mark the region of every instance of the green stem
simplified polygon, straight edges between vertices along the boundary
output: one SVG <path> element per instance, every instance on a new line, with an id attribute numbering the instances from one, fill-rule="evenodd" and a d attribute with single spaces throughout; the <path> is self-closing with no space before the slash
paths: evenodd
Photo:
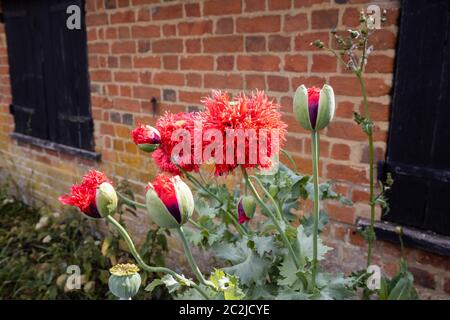
<path id="1" fill-rule="evenodd" d="M 374 148 L 372 128 L 370 128 L 367 134 L 368 138 L 369 148 L 369 180 L 370 218 L 370 222 L 368 240 L 367 266 L 371 266 L 372 253 L 374 237 L 375 209 L 376 204 L 374 200 L 375 199 L 374 184 Z M 371 123 L 370 113 L 368 108 L 367 93 L 364 80 L 362 76 L 362 73 L 358 73 L 357 76 L 360 83 L 361 88 L 363 96 L 363 103 L 364 107 L 365 117 Z"/>
<path id="2" fill-rule="evenodd" d="M 314 223 L 313 232 L 313 249 L 312 272 L 312 281 L 314 288 L 316 284 L 316 280 L 318 261 L 317 257 L 318 235 L 318 225 L 320 209 L 319 204 L 319 186 L 318 175 L 319 153 L 319 134 L 317 131 L 313 131 L 311 141 L 312 139 L 312 162 L 314 193 L 314 204 L 313 219 Z"/>
<path id="3" fill-rule="evenodd" d="M 281 149 L 281 152 L 287 157 L 293 168 L 293 170 L 295 173 L 295 174 L 299 175 L 299 173 L 295 162 L 292 156 L 287 150 L 283 149 Z"/>
<path id="4" fill-rule="evenodd" d="M 181 226 L 180 227 L 176 229 L 182 241 L 182 242 L 187 259 L 190 266 L 198 281 L 204 285 L 208 285 L 208 284 L 200 270 L 197 265 L 191 251 L 189 244 L 187 240 L 184 232 Z"/>
<path id="5" fill-rule="evenodd" d="M 137 262 L 140 267 L 144 270 L 148 272 L 157 273 L 163 273 L 171 275 L 178 280 L 185 281 L 185 278 L 179 275 L 171 269 L 163 267 L 152 267 L 146 264 L 138 252 L 135 246 L 133 241 L 128 233 L 122 225 L 116 220 L 111 216 L 107 216 L 106 218 L 108 222 L 110 222 L 118 231 L 127 244 L 129 248 L 131 253 Z M 200 293 L 205 299 L 210 300 L 209 296 L 207 294 L 203 289 L 193 282 L 189 284 Z"/>
<path id="6" fill-rule="evenodd" d="M 207 188 L 202 185 L 194 176 L 184 170 L 180 168 L 186 176 L 194 185 L 197 189 L 200 189 L 204 191 L 219 202 L 220 205 L 223 205 L 223 201 Z M 248 234 L 247 230 L 241 225 L 238 222 L 236 218 L 232 213 L 227 210 L 225 212 L 227 216 L 230 220 L 238 232 L 241 236 L 247 236 Z"/>
<path id="7" fill-rule="evenodd" d="M 284 220 L 280 208 L 278 204 L 275 200 L 271 195 L 270 193 L 264 186 L 260 179 L 256 176 L 249 176 L 249 178 L 253 178 L 258 183 L 260 187 L 264 192 L 269 199 L 273 204 L 277 215 L 280 220 Z"/>
<path id="8" fill-rule="evenodd" d="M 134 206 L 138 208 L 146 208 L 146 206 L 145 205 L 130 199 L 116 190 L 116 194 L 127 204 L 131 206 Z"/>
<path id="9" fill-rule="evenodd" d="M 204 229 L 201 225 L 194 220 L 193 219 L 189 219 L 189 222 L 196 227 L 201 230 Z"/>
<path id="10" fill-rule="evenodd" d="M 270 209 L 261 198 L 253 184 L 250 180 L 245 168 L 241 166 L 242 173 L 250 189 L 258 202 L 266 211 L 269 217 L 274 224 L 283 241 L 298 270 L 300 268 L 299 261 L 291 244 L 289 240 L 283 230 L 278 220 Z"/>

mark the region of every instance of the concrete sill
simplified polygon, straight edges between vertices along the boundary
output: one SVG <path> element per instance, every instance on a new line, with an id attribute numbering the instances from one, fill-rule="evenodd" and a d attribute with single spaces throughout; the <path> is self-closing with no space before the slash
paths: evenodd
<path id="1" fill-rule="evenodd" d="M 19 133 L 14 132 L 10 134 L 11 137 L 21 143 L 31 144 L 32 145 L 37 146 L 54 151 L 59 151 L 71 155 L 84 158 L 95 161 L 101 161 L 101 154 L 91 151 L 86 150 L 64 145 L 49 141 Z"/>
<path id="2" fill-rule="evenodd" d="M 450 237 L 437 234 L 430 231 L 425 231 L 409 227 L 402 226 L 403 230 L 403 241 L 405 246 L 407 246 L 420 249 L 445 256 L 450 256 Z M 395 230 L 398 225 L 394 223 L 386 221 L 377 221 L 375 224 L 375 232 L 378 239 L 389 241 L 395 243 L 399 243 L 398 235 Z M 356 222 L 357 227 L 363 229 L 367 228 L 370 224 L 369 219 L 358 218 Z"/>

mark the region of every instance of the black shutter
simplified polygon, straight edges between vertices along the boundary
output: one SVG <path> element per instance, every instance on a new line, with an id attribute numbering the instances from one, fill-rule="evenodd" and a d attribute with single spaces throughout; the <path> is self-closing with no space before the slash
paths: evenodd
<path id="1" fill-rule="evenodd" d="M 394 184 L 388 195 L 391 209 L 383 218 L 402 224 L 433 231 L 450 236 L 450 87 L 449 82 L 450 60 L 449 44 L 450 36 L 450 0 L 421 0 L 419 1 L 402 1 L 399 40 L 397 51 L 393 104 L 388 145 L 388 151 L 385 169 L 393 174 Z"/>
<path id="2" fill-rule="evenodd" d="M 6 0 L 2 1 L 5 19 L 13 99 L 12 110 L 15 116 L 16 132 L 36 137 L 69 146 L 87 150 L 93 150 L 93 124 L 91 116 L 90 106 L 87 53 L 87 40 L 85 26 L 84 0 L 55 0 L 29 1 Z M 69 5 L 78 5 L 81 10 L 81 29 L 67 29 L 66 22 L 69 16 L 66 11 Z"/>
<path id="3" fill-rule="evenodd" d="M 42 43 L 43 33 L 38 12 L 38 2 L 32 2 L 28 3 L 20 1 L 7 1 L 3 2 L 3 10 L 5 22 L 5 28 L 7 36 L 7 47 L 9 60 L 12 101 L 11 110 L 14 115 L 16 132 L 34 136 L 43 139 L 48 139 L 49 135 L 47 129 L 47 113 L 44 94 L 45 90 L 45 83 L 43 66 L 44 62 L 44 57 Z"/>

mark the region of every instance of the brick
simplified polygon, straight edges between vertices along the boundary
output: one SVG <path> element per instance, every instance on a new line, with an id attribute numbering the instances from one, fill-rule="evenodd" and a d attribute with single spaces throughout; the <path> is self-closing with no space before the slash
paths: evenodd
<path id="1" fill-rule="evenodd" d="M 252 90 L 256 89 L 263 90 L 266 88 L 265 81 L 265 77 L 262 75 L 246 75 L 245 77 L 246 89 L 248 90 Z"/>
<path id="2" fill-rule="evenodd" d="M 156 53 L 178 53 L 183 52 L 183 41 L 180 39 L 164 39 L 162 40 L 157 40 L 152 43 L 153 52 Z"/>
<path id="3" fill-rule="evenodd" d="M 137 82 L 138 80 L 138 74 L 137 72 L 121 71 L 119 72 L 115 72 L 114 75 L 114 81 L 119 82 Z"/>
<path id="4" fill-rule="evenodd" d="M 179 64 L 178 60 L 178 56 L 175 56 L 172 55 L 168 56 L 164 56 L 163 59 L 163 68 L 167 70 L 178 70 Z"/>
<path id="5" fill-rule="evenodd" d="M 337 143 L 332 145 L 331 154 L 332 158 L 338 160 L 349 160 L 350 156 L 351 150 L 349 145 L 340 143 Z"/>
<path id="6" fill-rule="evenodd" d="M 269 51 L 274 52 L 283 52 L 290 51 L 291 47 L 291 38 L 287 36 L 274 35 L 270 35 L 269 38 Z"/>
<path id="7" fill-rule="evenodd" d="M 201 51 L 201 40 L 199 39 L 187 39 L 185 43 L 186 52 L 189 53 L 200 53 Z"/>
<path id="8" fill-rule="evenodd" d="M 179 92 L 180 102 L 193 103 L 200 103 L 201 99 L 208 95 L 203 92 L 185 91 L 181 91 Z"/>
<path id="9" fill-rule="evenodd" d="M 150 51 L 151 49 L 151 44 L 150 40 L 139 40 L 138 43 L 138 52 L 141 53 L 145 53 Z"/>
<path id="10" fill-rule="evenodd" d="M 329 125 L 327 131 L 327 136 L 353 141 L 365 141 L 367 137 L 358 125 L 352 121 L 345 121 L 333 120 Z"/>
<path id="11" fill-rule="evenodd" d="M 172 89 L 163 89 L 163 100 L 168 101 L 172 101 L 172 102 L 176 101 L 176 91 Z"/>
<path id="12" fill-rule="evenodd" d="M 182 18 L 183 11 L 182 6 L 181 4 L 175 4 L 177 5 L 162 6 L 152 7 L 151 12 L 152 20 L 162 20 L 177 19 Z"/>
<path id="13" fill-rule="evenodd" d="M 213 24 L 212 21 L 208 20 L 201 20 L 203 21 L 191 22 L 184 22 L 179 24 L 178 27 L 178 31 L 180 36 L 196 35 L 211 34 L 212 32 L 212 28 Z"/>
<path id="14" fill-rule="evenodd" d="M 336 95 L 356 96 L 360 97 L 362 94 L 358 79 L 352 76 L 348 77 L 339 76 L 337 77 L 331 77 L 330 84 L 334 89 Z M 365 81 L 367 92 L 368 97 L 377 97 L 387 95 L 390 93 L 390 87 L 385 83 L 383 79 L 375 78 L 367 78 L 366 76 Z"/>
<path id="15" fill-rule="evenodd" d="M 182 74 L 166 72 L 159 72 L 154 75 L 154 79 L 153 80 L 155 84 L 166 85 L 173 85 L 180 86 L 184 85 L 184 75 Z"/>
<path id="16" fill-rule="evenodd" d="M 358 27 L 360 24 L 359 20 L 360 16 L 360 9 L 356 8 L 346 8 L 342 16 L 342 23 L 345 27 L 352 28 Z"/>
<path id="17" fill-rule="evenodd" d="M 394 70 L 394 59 L 395 58 L 384 55 L 370 55 L 365 70 L 368 73 L 382 73 L 393 74 Z"/>
<path id="18" fill-rule="evenodd" d="M 108 15 L 105 13 L 101 13 L 93 14 L 91 13 L 86 15 L 86 23 L 87 27 L 102 25 L 107 25 L 108 23 Z"/>
<path id="19" fill-rule="evenodd" d="M 176 35 L 176 31 L 177 29 L 175 24 L 166 24 L 164 25 L 163 26 L 163 35 L 167 37 L 174 36 Z"/>
<path id="20" fill-rule="evenodd" d="M 150 38 L 159 37 L 160 35 L 160 28 L 159 26 L 155 26 L 151 25 L 153 26 L 132 26 L 131 30 L 131 34 L 133 38 Z"/>
<path id="21" fill-rule="evenodd" d="M 233 18 L 221 18 L 223 19 L 219 19 L 216 23 L 215 33 L 218 34 L 232 34 L 234 31 L 234 23 Z"/>
<path id="22" fill-rule="evenodd" d="M 133 62 L 134 68 L 160 68 L 161 65 L 160 58 L 156 56 L 144 57 L 139 57 L 135 56 L 133 59 Z"/>
<path id="23" fill-rule="evenodd" d="M 201 17 L 200 6 L 198 3 L 188 3 L 184 5 L 185 9 L 186 16 L 189 17 Z"/>
<path id="24" fill-rule="evenodd" d="M 181 70 L 213 70 L 214 64 L 214 60 L 212 56 L 190 56 L 186 57 L 182 57 L 180 61 Z"/>
<path id="25" fill-rule="evenodd" d="M 414 283 L 423 287 L 430 289 L 435 289 L 436 287 L 436 281 L 433 275 L 429 272 L 425 270 L 415 267 L 408 267 L 409 271 L 413 274 L 414 278 Z"/>
<path id="26" fill-rule="evenodd" d="M 259 55 L 257 56 L 238 56 L 237 61 L 237 65 L 239 70 L 260 71 L 280 71 L 280 58 L 276 56 L 270 55 Z"/>
<path id="27" fill-rule="evenodd" d="M 326 10 L 315 10 L 313 11 L 311 16 L 312 22 L 312 28 L 315 29 L 331 29 L 336 27 L 338 23 L 339 14 L 339 10 L 337 9 L 328 9 Z"/>
<path id="28" fill-rule="evenodd" d="M 188 86 L 193 87 L 201 87 L 202 85 L 202 76 L 201 74 L 193 73 L 190 73 L 186 74 L 186 81 Z"/>
<path id="29" fill-rule="evenodd" d="M 389 120 L 390 112 L 390 106 L 387 104 L 378 103 L 378 102 L 369 101 L 368 104 L 369 113 L 373 121 L 387 121 Z M 362 115 L 363 114 L 365 113 L 363 104 L 362 101 L 359 107 L 359 111 Z"/>
<path id="30" fill-rule="evenodd" d="M 204 12 L 204 16 L 211 15 L 219 15 L 234 14 L 241 13 L 242 9 L 242 1 L 240 0 L 229 0 L 225 1 L 221 0 L 208 0 L 210 1 L 205 1 L 203 5 L 205 6 L 203 8 Z"/>
<path id="31" fill-rule="evenodd" d="M 232 70 L 234 67 L 234 57 L 232 56 L 220 56 L 218 57 L 217 58 L 217 70 L 221 70 L 226 71 Z"/>
<path id="32" fill-rule="evenodd" d="M 135 15 L 134 11 L 130 10 L 126 11 L 117 12 L 112 14 L 111 13 L 110 20 L 112 24 L 131 23 L 135 21 Z"/>
<path id="33" fill-rule="evenodd" d="M 247 36 L 245 39 L 245 43 L 246 51 L 248 52 L 252 52 L 265 51 L 266 49 L 266 41 L 264 36 Z"/>
<path id="34" fill-rule="evenodd" d="M 338 102 L 336 110 L 336 117 L 341 118 L 349 119 L 353 119 L 354 117 L 354 112 L 355 110 L 354 105 L 352 102 L 344 101 L 340 101 L 342 102 Z"/>
<path id="35" fill-rule="evenodd" d="M 134 86 L 133 89 L 133 97 L 139 99 L 144 99 L 148 101 L 154 97 L 159 99 L 160 95 L 160 90 L 158 89 L 152 88 L 145 86 Z"/>
<path id="36" fill-rule="evenodd" d="M 245 12 L 251 12 L 260 11 L 264 11 L 265 9 L 265 1 L 257 0 L 245 0 Z"/>
<path id="37" fill-rule="evenodd" d="M 243 36 L 219 36 L 217 37 L 211 37 L 203 39 L 203 44 L 204 52 L 211 53 L 239 52 L 243 51 Z"/>
<path id="38" fill-rule="evenodd" d="M 237 32 L 244 33 L 249 33 L 272 32 L 279 32 L 281 27 L 281 17 L 278 15 L 275 16 L 273 15 L 271 16 L 262 16 L 252 17 L 238 18 L 236 22 L 236 26 Z"/>
<path id="39" fill-rule="evenodd" d="M 375 147 L 374 152 L 374 162 L 377 163 L 377 162 L 385 159 L 385 151 L 383 148 L 379 147 Z M 364 146 L 362 151 L 361 158 L 361 163 L 365 163 L 368 164 L 369 162 L 369 148 L 368 146 Z M 383 140 L 386 141 L 386 139 Z"/>
<path id="40" fill-rule="evenodd" d="M 122 116 L 122 123 L 126 125 L 131 125 L 135 124 L 133 122 L 133 115 L 129 113 L 124 113 Z"/>
<path id="41" fill-rule="evenodd" d="M 120 54 L 127 53 L 129 54 L 136 53 L 136 42 L 134 41 L 122 41 L 120 42 L 114 42 L 111 47 L 111 52 L 114 54 Z"/>
<path id="42" fill-rule="evenodd" d="M 287 55 L 285 56 L 284 67 L 285 72 L 286 71 L 301 72 L 307 72 L 308 70 L 308 57 L 301 55 Z"/>
<path id="43" fill-rule="evenodd" d="M 329 0 L 294 0 L 294 7 L 296 8 L 300 8 L 309 7 L 315 4 L 328 3 L 329 3 Z"/>
<path id="44" fill-rule="evenodd" d="M 108 54 L 109 52 L 109 47 L 108 43 L 102 42 L 98 42 L 96 43 L 92 43 L 88 45 L 90 54 Z"/>
<path id="45" fill-rule="evenodd" d="M 132 61 L 130 56 L 120 56 L 119 62 L 120 68 L 125 69 L 130 69 L 132 66 Z"/>
<path id="46" fill-rule="evenodd" d="M 109 135 L 113 136 L 115 135 L 114 130 L 114 126 L 110 124 L 102 123 L 100 126 L 100 133 L 103 135 Z"/>
<path id="47" fill-rule="evenodd" d="M 322 50 L 316 47 L 311 45 L 312 42 L 316 40 L 320 40 L 327 44 L 329 44 L 329 42 L 330 36 L 328 32 L 314 32 L 312 33 L 303 33 L 299 35 L 295 38 L 295 50 L 302 51 L 318 51 Z"/>
<path id="48" fill-rule="evenodd" d="M 370 195 L 368 190 L 364 189 L 354 189 L 352 193 L 352 201 L 355 202 L 359 202 L 368 203 L 370 198 Z"/>
<path id="49" fill-rule="evenodd" d="M 292 15 L 286 15 L 284 21 L 284 26 L 283 30 L 286 32 L 290 32 L 301 31 L 305 30 L 308 28 L 308 24 L 307 15 L 304 13 L 298 13 L 300 14 Z"/>
<path id="50" fill-rule="evenodd" d="M 91 81 L 105 82 L 109 82 L 112 80 L 112 76 L 110 71 L 106 70 L 94 70 L 90 72 L 90 77 Z"/>
<path id="51" fill-rule="evenodd" d="M 299 76 L 301 77 L 296 77 L 292 78 L 292 87 L 294 91 L 301 85 L 303 84 L 307 87 L 314 87 L 312 86 L 318 87 L 322 87 L 326 80 L 322 77 L 314 76 L 307 76 L 309 77 Z"/>
<path id="52" fill-rule="evenodd" d="M 348 181 L 355 183 L 369 183 L 366 175 L 366 171 L 364 168 L 360 168 L 352 165 L 344 165 L 331 163 L 327 165 L 327 178 L 339 180 Z"/>
<path id="53" fill-rule="evenodd" d="M 373 45 L 374 50 L 378 50 L 395 49 L 396 47 L 396 37 L 394 33 L 388 30 L 382 29 L 378 30 L 376 30 L 372 35 L 370 39 L 370 44 Z"/>
<path id="54" fill-rule="evenodd" d="M 139 22 L 146 21 L 150 21 L 151 16 L 150 15 L 150 10 L 148 8 L 144 7 L 145 8 L 140 8 L 137 12 L 137 21 L 141 21 Z"/>
<path id="55" fill-rule="evenodd" d="M 337 66 L 337 62 L 336 57 L 329 55 L 322 55 L 316 54 L 312 56 L 313 59 L 311 69 L 312 72 L 336 72 Z"/>
<path id="56" fill-rule="evenodd" d="M 114 107 L 115 109 L 124 110 L 131 112 L 140 112 L 140 102 L 134 99 L 122 98 L 117 98 L 113 100 Z"/>
<path id="57" fill-rule="evenodd" d="M 292 0 L 268 0 L 269 2 L 268 1 L 269 10 L 283 10 L 291 8 L 292 4 Z"/>
<path id="58" fill-rule="evenodd" d="M 269 75 L 267 78 L 268 87 L 270 91 L 285 92 L 289 91 L 289 80 L 287 77 L 279 76 L 273 76 Z"/>
<path id="59" fill-rule="evenodd" d="M 207 88 L 230 89 L 241 89 L 243 85 L 243 79 L 241 75 L 229 74 L 225 75 L 207 74 L 204 77 L 204 86 Z"/>
<path id="60" fill-rule="evenodd" d="M 131 36 L 130 28 L 127 26 L 122 26 L 118 27 L 118 38 L 121 39 L 129 39 Z"/>

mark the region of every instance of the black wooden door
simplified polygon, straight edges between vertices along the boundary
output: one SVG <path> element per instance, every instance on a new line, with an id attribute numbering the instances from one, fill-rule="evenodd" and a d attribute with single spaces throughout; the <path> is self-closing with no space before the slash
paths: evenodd
<path id="1" fill-rule="evenodd" d="M 398 46 L 396 55 L 396 69 L 387 158 L 385 169 L 393 174 L 394 184 L 388 195 L 391 209 L 383 218 L 403 224 L 437 232 L 441 234 L 450 235 L 450 85 L 449 81 L 450 65 L 450 0 L 416 0 L 414 1 L 402 1 Z"/>
<path id="2" fill-rule="evenodd" d="M 92 134 L 93 128 L 90 107 L 86 36 L 84 17 L 84 0 L 6 0 L 2 1 L 5 21 L 13 100 L 12 109 L 15 119 L 15 131 L 21 133 L 48 140 L 61 144 L 88 150 L 93 150 Z M 67 29 L 66 22 L 69 16 L 66 11 L 69 5 L 78 5 L 81 10 L 81 29 Z"/>

